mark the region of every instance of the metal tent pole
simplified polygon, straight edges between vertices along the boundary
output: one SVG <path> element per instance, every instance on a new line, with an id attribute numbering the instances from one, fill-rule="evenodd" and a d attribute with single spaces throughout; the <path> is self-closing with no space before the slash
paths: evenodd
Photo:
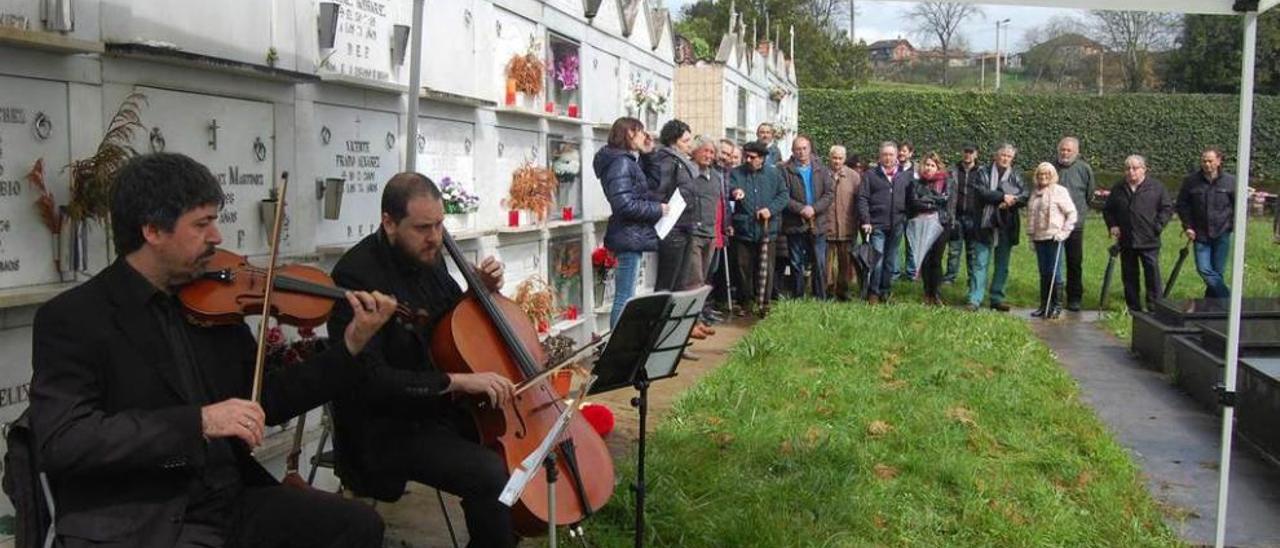
<path id="1" fill-rule="evenodd" d="M 1230 304 L 1228 319 L 1228 338 L 1226 348 L 1224 385 L 1221 394 L 1223 410 L 1218 502 L 1217 509 L 1215 547 L 1224 547 L 1232 444 L 1237 365 L 1243 292 L 1244 259 L 1247 230 L 1246 205 L 1251 155 L 1251 140 L 1258 13 L 1248 11 L 1244 16 L 1243 58 L 1240 95 L 1237 182 L 1235 201 L 1232 270 Z"/>
<path id="2" fill-rule="evenodd" d="M 404 138 L 405 154 L 404 170 L 409 173 L 416 170 L 419 99 L 421 91 L 421 69 L 423 21 L 425 0 L 414 0 L 413 19 L 411 25 L 410 50 L 410 78 L 407 99 L 408 105 L 406 119 L 406 133 Z"/>

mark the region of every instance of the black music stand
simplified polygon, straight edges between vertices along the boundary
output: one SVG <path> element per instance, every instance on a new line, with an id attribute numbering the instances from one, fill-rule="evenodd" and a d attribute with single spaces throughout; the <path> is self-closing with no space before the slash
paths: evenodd
<path id="1" fill-rule="evenodd" d="M 628 301 L 606 347 L 597 361 L 593 373 L 597 378 L 589 393 L 596 394 L 633 386 L 638 391 L 638 395 L 630 403 L 639 410 L 639 430 L 636 481 L 632 486 L 635 496 L 635 547 L 640 548 L 644 542 L 645 468 L 647 401 L 647 388 L 654 381 L 675 376 L 676 370 L 695 324 L 710 292 L 709 285 L 698 289 L 674 293 L 660 292 L 632 299 Z"/>

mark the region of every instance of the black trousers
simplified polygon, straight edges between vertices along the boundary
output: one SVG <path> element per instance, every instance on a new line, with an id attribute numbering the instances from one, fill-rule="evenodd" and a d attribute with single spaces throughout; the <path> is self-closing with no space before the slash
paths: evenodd
<path id="1" fill-rule="evenodd" d="M 1083 225 L 1074 230 L 1064 242 L 1066 267 L 1066 302 L 1079 304 L 1083 299 L 1083 277 L 1082 273 L 1083 253 Z"/>
<path id="2" fill-rule="evenodd" d="M 922 265 L 916 265 L 923 280 L 925 297 L 938 297 L 940 287 L 943 281 L 943 261 L 950 236 L 945 230 L 932 245 L 924 258 Z"/>
<path id="3" fill-rule="evenodd" d="M 675 291 L 681 289 L 687 277 L 689 268 L 692 263 L 690 256 L 694 243 L 691 233 L 676 227 L 665 238 L 659 242 L 657 268 L 655 283 L 655 291 Z"/>
<path id="4" fill-rule="evenodd" d="M 440 489 L 460 498 L 470 539 L 469 547 L 496 547 L 515 546 L 516 542 L 512 524 L 511 509 L 499 502 L 498 498 L 508 479 L 508 473 L 504 462 L 495 452 L 479 444 L 473 427 L 467 419 L 454 418 L 440 419 L 419 424 L 384 462 L 393 463 L 394 472 L 422 484 Z"/>
<path id="5" fill-rule="evenodd" d="M 384 527 L 382 520 L 370 505 L 345 499 L 332 493 L 280 486 L 244 488 L 235 498 L 218 503 L 219 508 L 199 507 L 188 509 L 206 518 L 226 517 L 227 527 L 193 520 L 184 524 L 174 546 L 182 548 L 284 548 L 288 547 L 377 548 L 382 546 Z M 63 538 L 61 546 L 87 546 L 77 539 Z"/>
<path id="6" fill-rule="evenodd" d="M 1140 282 L 1140 275 L 1146 291 L 1146 304 L 1149 309 L 1156 299 L 1162 295 L 1162 284 L 1159 265 L 1160 248 L 1147 249 L 1121 249 L 1121 272 L 1125 297 L 1128 308 L 1131 312 L 1144 310 Z"/>

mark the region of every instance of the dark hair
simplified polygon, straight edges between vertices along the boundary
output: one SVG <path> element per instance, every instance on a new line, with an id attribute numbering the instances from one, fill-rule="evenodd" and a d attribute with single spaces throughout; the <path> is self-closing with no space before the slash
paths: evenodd
<path id="1" fill-rule="evenodd" d="M 172 232 L 178 219 L 188 211 L 201 206 L 216 205 L 221 208 L 224 202 L 224 195 L 218 181 L 208 168 L 185 155 L 174 153 L 151 153 L 132 158 L 117 172 L 111 194 L 111 221 L 114 245 L 118 256 L 124 256 L 142 247 L 145 241 L 141 230 L 149 224 L 166 232 Z"/>
<path id="2" fill-rule="evenodd" d="M 1219 161 L 1225 160 L 1224 154 L 1220 147 L 1215 145 L 1211 145 L 1204 148 L 1201 153 L 1203 155 L 1204 153 L 1213 152 Z"/>
<path id="3" fill-rule="evenodd" d="M 904 140 L 898 143 L 898 148 L 900 152 L 903 149 L 908 149 L 915 153 L 916 148 L 910 140 Z"/>
<path id="4" fill-rule="evenodd" d="M 442 200 L 442 193 L 433 181 L 423 174 L 414 172 L 403 172 L 395 175 L 388 181 L 382 194 L 381 203 L 381 210 L 390 217 L 392 221 L 398 223 L 407 215 L 407 204 L 412 198 L 426 196 L 436 200 Z"/>
<path id="5" fill-rule="evenodd" d="M 862 161 L 860 155 L 855 154 L 851 154 L 846 157 L 845 165 L 851 169 L 855 169 Z"/>
<path id="6" fill-rule="evenodd" d="M 686 133 L 692 132 L 690 126 L 686 123 L 677 119 L 672 119 L 665 123 L 662 127 L 659 134 L 659 142 L 665 146 L 672 146 Z"/>
<path id="7" fill-rule="evenodd" d="M 768 146 L 760 141 L 752 141 L 743 146 L 744 157 L 748 153 L 755 154 L 763 158 L 767 157 L 769 152 L 768 150 Z"/>
<path id="8" fill-rule="evenodd" d="M 640 120 L 630 117 L 619 117 L 612 125 L 607 142 L 608 146 L 625 150 L 630 150 L 630 137 L 632 132 L 638 131 L 644 132 L 644 125 Z"/>

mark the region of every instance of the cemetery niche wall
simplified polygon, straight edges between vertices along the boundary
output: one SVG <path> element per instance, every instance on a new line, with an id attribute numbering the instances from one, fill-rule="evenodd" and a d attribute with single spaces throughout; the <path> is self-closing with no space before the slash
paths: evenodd
<path id="1" fill-rule="evenodd" d="M 139 108 L 141 126 L 127 143 L 139 152 L 183 152 L 210 167 L 228 196 L 219 220 L 225 247 L 259 261 L 267 247 L 261 208 L 288 171 L 289 189 L 281 258 L 330 268 L 345 249 L 379 229 L 381 192 L 386 180 L 406 167 L 405 154 L 414 154 L 416 169 L 457 192 L 459 203 L 446 222 L 471 262 L 492 255 L 507 263 L 507 294 L 525 279 L 541 278 L 561 303 L 545 335 L 562 334 L 583 342 L 601 327 L 588 252 L 599 245 L 610 210 L 589 164 L 615 118 L 626 113 L 626 90 L 634 74 L 666 105 L 675 104 L 675 64 L 669 15 L 646 0 L 518 2 L 514 0 L 439 0 L 423 14 L 422 90 L 407 90 L 412 0 L 279 0 L 275 2 L 76 0 L 65 19 L 41 19 L 41 0 L 0 1 L 0 24 L 13 28 L 0 41 L 0 194 L 0 388 L 0 421 L 12 420 L 25 408 L 30 374 L 31 320 L 39 304 L 93 275 L 114 258 L 102 227 L 90 221 L 74 234 L 50 232 L 35 203 L 42 195 L 28 176 L 40 159 L 44 187 L 54 205 L 68 204 L 68 163 L 93 155 L 112 116 L 131 92 L 147 97 Z M 514 227 L 504 203 L 514 171 L 525 165 L 544 169 L 558 186 L 542 223 L 520 215 Z M 531 53 L 542 64 L 509 102 L 507 68 L 514 56 Z M 289 436 L 274 435 L 258 455 L 275 473 L 281 471 Z M 655 130 L 675 113 L 669 107 L 632 110 Z M 419 100 L 419 133 L 407 137 L 405 114 L 408 100 Z M 11 511 L 6 500 L 0 500 L 0 520 Z"/>

